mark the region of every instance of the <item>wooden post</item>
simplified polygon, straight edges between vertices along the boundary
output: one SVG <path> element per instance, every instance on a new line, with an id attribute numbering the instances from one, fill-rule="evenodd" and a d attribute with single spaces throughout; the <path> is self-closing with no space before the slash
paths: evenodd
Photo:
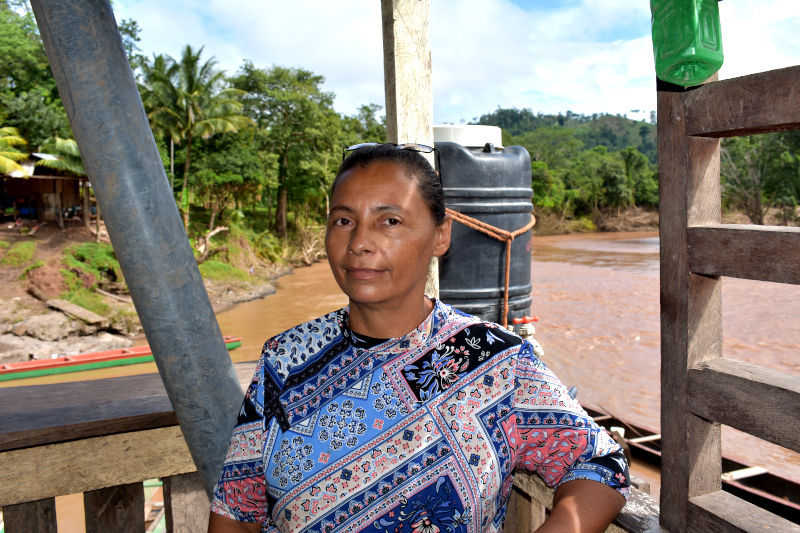
<path id="1" fill-rule="evenodd" d="M 82 207 L 85 231 L 87 235 L 90 234 L 90 209 L 89 184 L 89 180 L 85 178 L 82 180 L 83 186 L 83 196 Z"/>
<path id="2" fill-rule="evenodd" d="M 144 503 L 144 488 L 142 482 L 116 486 L 84 493 L 85 528 L 87 533 L 103 533 L 113 531 L 119 533 L 141 533 L 145 528 Z"/>
<path id="3" fill-rule="evenodd" d="M 542 525 L 546 519 L 545 508 L 542 504 L 534 500 L 527 494 L 518 487 L 514 486 L 510 495 L 503 529 L 505 533 L 532 533 Z"/>
<path id="4" fill-rule="evenodd" d="M 62 216 L 63 204 L 62 198 L 63 192 L 63 187 L 62 180 L 58 179 L 54 179 L 54 185 L 56 196 L 56 219 L 61 230 L 64 230 L 63 214 Z"/>
<path id="5" fill-rule="evenodd" d="M 47 499 L 21 504 L 2 507 L 3 515 L 4 529 L 6 533 L 57 533 L 56 513 L 55 498 L 47 498 Z"/>
<path id="6" fill-rule="evenodd" d="M 721 490 L 721 432 L 719 424 L 702 419 L 688 412 L 688 369 L 705 362 L 722 356 L 721 283 L 718 276 L 705 276 L 689 273 L 687 233 L 689 227 L 719 224 L 721 219 L 719 168 L 720 162 L 720 139 L 689 137 L 686 131 L 685 92 L 680 88 L 659 83 L 658 102 L 658 157 L 660 212 L 660 249 L 661 351 L 662 357 L 661 380 L 662 477 L 661 498 L 661 526 L 676 533 L 686 531 L 687 502 L 690 498 Z"/>
<path id="7" fill-rule="evenodd" d="M 174 533 L 205 532 L 208 528 L 210 502 L 197 471 L 186 474 L 175 475 L 163 479 L 163 486 L 167 533 Z"/>
<path id="8" fill-rule="evenodd" d="M 387 142 L 400 144 L 411 142 L 433 146 L 433 105 L 430 30 L 430 0 L 381 0 L 383 33 Z M 438 276 L 438 261 L 435 257 L 430 264 L 425 294 L 438 298 L 439 289 Z M 434 164 L 433 154 L 428 154 L 429 163 Z"/>

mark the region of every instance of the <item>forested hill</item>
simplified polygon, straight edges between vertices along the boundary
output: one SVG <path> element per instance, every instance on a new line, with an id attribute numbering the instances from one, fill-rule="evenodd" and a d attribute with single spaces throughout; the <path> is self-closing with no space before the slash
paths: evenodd
<path id="1" fill-rule="evenodd" d="M 493 112 L 483 115 L 472 124 L 497 126 L 502 128 L 504 145 L 518 144 L 511 139 L 522 137 L 540 128 L 555 129 L 570 129 L 575 139 L 583 143 L 579 150 L 589 150 L 599 145 L 607 147 L 609 152 L 615 152 L 634 145 L 652 163 L 656 163 L 656 125 L 650 122 L 633 120 L 619 115 L 596 113 L 591 115 L 577 114 L 570 111 L 558 115 L 535 113 L 529 109 L 499 108 Z"/>

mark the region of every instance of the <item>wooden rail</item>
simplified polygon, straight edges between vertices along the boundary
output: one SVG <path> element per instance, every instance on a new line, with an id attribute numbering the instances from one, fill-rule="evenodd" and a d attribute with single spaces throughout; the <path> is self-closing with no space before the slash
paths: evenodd
<path id="1" fill-rule="evenodd" d="M 800 284 L 800 228 L 721 225 L 720 162 L 720 137 L 800 129 L 800 66 L 718 82 L 714 79 L 701 87 L 689 89 L 658 83 L 658 142 L 660 217 L 662 397 L 662 460 L 661 525 L 672 532 L 800 531 L 800 527 L 721 491 L 721 424 L 726 424 L 793 450 L 800 451 L 800 433 L 796 430 L 800 401 L 800 377 L 722 358 L 721 276 Z"/>
<path id="2" fill-rule="evenodd" d="M 163 479 L 167 531 L 205 532 L 209 503 L 158 374 L 81 382 L 0 389 L 0 499 L 7 533 L 56 533 L 55 497 L 83 492 L 87 531 L 143 532 L 144 511 L 143 480 L 155 478 Z M 530 533 L 545 519 L 545 508 L 552 507 L 552 493 L 536 475 L 518 471 L 506 523 L 508 533 Z M 658 505 L 646 494 L 634 489 L 634 495 L 609 532 L 657 532 Z M 235 367 L 243 387 L 250 382 L 255 363 L 239 363 Z"/>

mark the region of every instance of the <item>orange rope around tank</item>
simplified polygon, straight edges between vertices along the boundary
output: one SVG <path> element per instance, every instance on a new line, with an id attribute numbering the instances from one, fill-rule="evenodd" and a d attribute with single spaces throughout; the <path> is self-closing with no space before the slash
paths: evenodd
<path id="1" fill-rule="evenodd" d="M 536 222 L 535 216 L 531 215 L 531 221 L 525 226 L 512 232 L 503 230 L 448 208 L 446 211 L 454 220 L 470 228 L 485 234 L 506 244 L 504 299 L 502 323 L 503 327 L 507 328 L 508 323 L 507 319 L 509 310 L 509 295 L 510 273 L 511 244 L 517 236 L 521 235 L 532 229 Z"/>

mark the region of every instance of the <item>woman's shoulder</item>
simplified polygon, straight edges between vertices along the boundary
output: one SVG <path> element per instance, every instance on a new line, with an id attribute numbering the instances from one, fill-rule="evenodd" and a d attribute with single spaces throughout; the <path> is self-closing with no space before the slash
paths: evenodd
<path id="1" fill-rule="evenodd" d="M 286 380 L 293 368 L 302 365 L 310 358 L 341 338 L 343 308 L 291 328 L 267 340 L 264 345 L 261 356 L 261 363 L 270 371 L 278 376 L 282 382 Z"/>
<path id="2" fill-rule="evenodd" d="M 472 315 L 465 313 L 450 305 L 439 301 L 439 305 L 445 317 L 443 323 L 444 329 L 451 329 L 458 332 L 463 336 L 477 337 L 485 339 L 487 345 L 498 348 L 505 347 L 513 347 L 522 345 L 525 341 L 520 337 L 512 332 L 495 323 L 486 321 Z"/>

